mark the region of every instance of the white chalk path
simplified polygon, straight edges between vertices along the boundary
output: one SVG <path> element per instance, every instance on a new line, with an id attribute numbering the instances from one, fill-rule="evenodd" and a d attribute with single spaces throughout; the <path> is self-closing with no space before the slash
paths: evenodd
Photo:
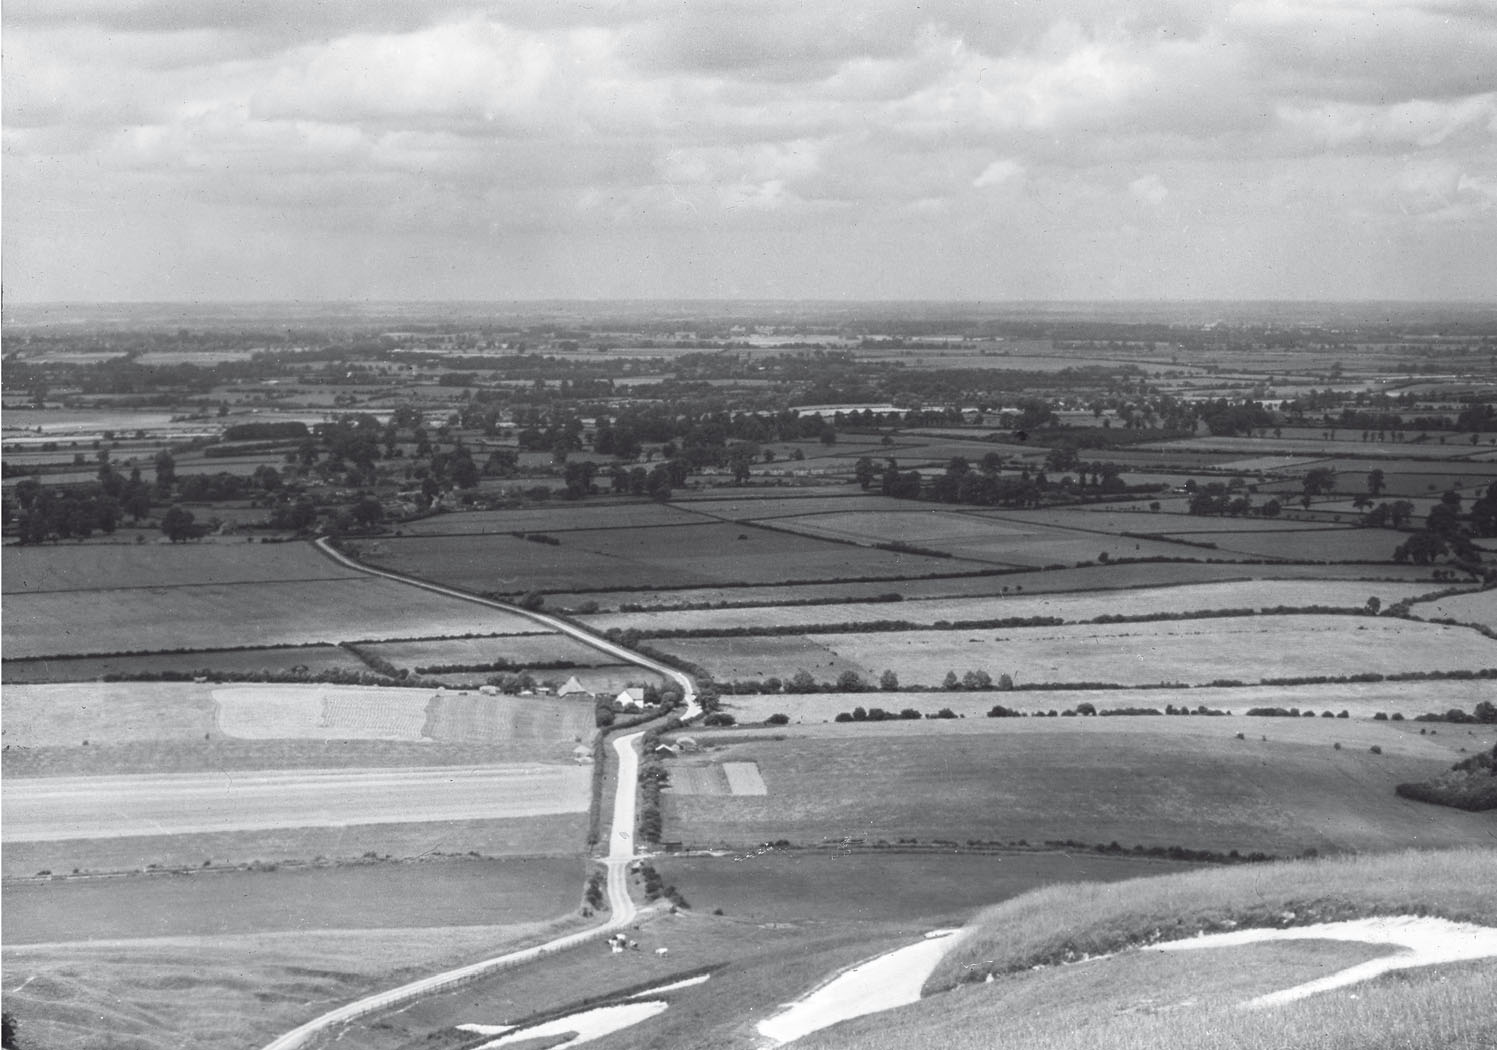
<path id="1" fill-rule="evenodd" d="M 1235 946 L 1256 943 L 1313 939 L 1347 941 L 1396 946 L 1404 951 L 1365 962 L 1326 977 L 1256 998 L 1242 1005 L 1247 1008 L 1263 1008 L 1298 1000 L 1326 991 L 1366 981 L 1391 971 L 1484 958 L 1497 957 L 1497 928 L 1461 923 L 1432 917 L 1401 916 L 1368 918 L 1279 929 L 1247 929 L 1207 935 L 1152 946 L 1152 950 L 1177 951 Z"/>
<path id="2" fill-rule="evenodd" d="M 921 999 L 921 989 L 940 960 L 955 944 L 954 930 L 939 930 L 929 934 L 921 941 L 882 955 L 845 971 L 775 1016 L 759 1023 L 756 1030 L 775 1047 L 790 1043 L 810 1033 L 849 1019 L 913 1003 Z"/>

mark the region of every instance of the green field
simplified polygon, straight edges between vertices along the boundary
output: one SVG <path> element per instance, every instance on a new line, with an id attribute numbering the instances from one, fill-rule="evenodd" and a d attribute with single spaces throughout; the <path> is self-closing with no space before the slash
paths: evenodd
<path id="1" fill-rule="evenodd" d="M 560 545 L 534 543 L 509 536 L 443 536 L 385 539 L 364 555 L 369 562 L 407 574 L 472 590 L 514 594 L 532 590 L 565 591 L 614 587 L 683 586 L 918 575 L 952 571 L 948 560 L 861 549 L 847 545 L 803 539 L 746 525 L 711 523 L 643 529 L 584 529 L 559 535 Z"/>
<path id="2" fill-rule="evenodd" d="M 280 581 L 320 581 L 358 578 L 358 573 L 324 556 L 308 543 L 248 544 L 240 542 L 165 543 L 133 544 L 120 543 L 25 547 L 8 545 L 0 549 L 0 564 L 3 568 L 4 592 L 7 596 L 57 591 L 91 591 L 165 588 L 242 583 L 264 584 Z M 24 609 L 24 602 L 17 601 L 14 607 Z"/>
<path id="3" fill-rule="evenodd" d="M 290 668 L 320 662 L 301 658 L 298 652 L 188 655 L 187 651 L 252 647 L 260 650 L 351 641 L 539 631 L 528 618 L 353 571 L 326 557 L 309 544 L 212 544 L 5 548 L 6 615 L 2 634 L 6 661 L 55 657 L 149 653 L 176 654 L 170 659 L 136 662 L 117 670 L 107 663 L 73 667 L 63 673 L 78 675 L 205 668 L 228 671 Z M 46 678 L 57 672 L 31 665 L 13 673 L 12 677 Z"/>
<path id="4" fill-rule="evenodd" d="M 8 883 L 5 888 L 3 938 L 7 948 L 30 944 L 168 937 L 209 937 L 285 931 L 482 925 L 499 921 L 507 925 L 544 921 L 578 907 L 585 862 L 579 857 L 539 857 L 488 860 L 456 859 L 280 869 L 276 871 L 205 871 L 111 879 L 83 878 Z M 367 907 L 372 899 L 385 902 L 377 911 Z"/>
<path id="5" fill-rule="evenodd" d="M 151 864 L 163 869 L 198 869 L 205 866 L 306 863 L 322 859 L 334 862 L 358 861 L 370 854 L 404 860 L 439 854 L 464 855 L 474 851 L 484 857 L 518 857 L 556 855 L 582 849 L 589 823 L 585 813 L 548 816 L 279 829 L 78 840 L 6 842 L 3 854 L 4 877 L 30 877 L 42 872 L 61 874 L 80 870 L 85 873 L 141 872 Z"/>
<path id="6" fill-rule="evenodd" d="M 971 719 L 785 728 L 766 733 L 692 733 L 715 750 L 677 762 L 755 761 L 768 787 L 767 796 L 690 796 L 667 792 L 664 838 L 701 846 L 741 847 L 782 838 L 802 844 L 845 839 L 896 842 L 901 838 L 1038 842 L 1073 839 L 1083 842 L 1296 854 L 1303 850 L 1388 849 L 1409 845 L 1459 845 L 1486 841 L 1489 817 L 1405 802 L 1394 794 L 1394 784 L 1445 769 L 1458 746 L 1456 736 L 1414 737 L 1383 723 L 1301 719 L 1291 724 L 1244 718 Z"/>
<path id="7" fill-rule="evenodd" d="M 324 672 L 359 673 L 369 667 L 346 649 L 333 645 L 315 644 L 288 647 L 215 650 L 196 650 L 185 653 L 149 653 L 96 657 L 48 657 L 23 660 L 7 660 L 0 664 L 0 681 L 6 684 L 83 682 L 114 676 L 159 675 L 165 673 L 188 675 L 206 671 L 221 674 L 253 674 L 261 672 L 285 672 L 301 669 L 312 675 Z"/>

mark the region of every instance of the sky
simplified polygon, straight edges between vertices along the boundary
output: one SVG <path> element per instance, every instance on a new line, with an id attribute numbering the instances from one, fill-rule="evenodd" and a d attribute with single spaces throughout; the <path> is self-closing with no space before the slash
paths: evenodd
<path id="1" fill-rule="evenodd" d="M 652 298 L 908 300 L 1497 300 L 1497 3 L 1487 0 L 727 0 L 8 0 L 3 4 L 3 182 L 0 278 L 7 301 L 475 300 Z"/>

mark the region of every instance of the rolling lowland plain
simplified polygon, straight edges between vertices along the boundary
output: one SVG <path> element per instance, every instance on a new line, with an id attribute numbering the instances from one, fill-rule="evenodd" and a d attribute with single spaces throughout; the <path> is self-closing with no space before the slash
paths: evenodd
<path id="1" fill-rule="evenodd" d="M 871 339 L 830 364 L 824 350 L 742 350 L 703 386 L 676 386 L 703 364 L 682 348 L 577 348 L 573 331 L 528 354 L 386 339 L 368 351 L 257 359 L 248 347 L 221 351 L 243 367 L 162 412 L 118 396 L 34 395 L 6 360 L 6 526 L 18 540 L 3 547 L 4 1003 L 32 1047 L 254 1046 L 358 995 L 600 921 L 584 890 L 608 827 L 601 742 L 627 723 L 649 730 L 640 849 L 680 904 L 630 930 L 640 953 L 581 947 L 363 1021 L 340 1037 L 362 1047 L 468 1047 L 484 1041 L 456 1024 L 511 1024 L 684 975 L 713 974 L 662 1013 L 596 1046 L 760 1046 L 754 1024 L 852 964 L 1013 898 L 1020 930 L 1028 892 L 1050 885 L 1047 920 L 1065 926 L 1066 889 L 1196 871 L 1277 884 L 1322 878 L 1307 856 L 1370 859 L 1365 878 L 1427 884 L 1400 905 L 1443 915 L 1442 885 L 1398 851 L 1450 849 L 1479 899 L 1457 917 L 1493 922 L 1493 813 L 1434 805 L 1397 794 L 1497 745 L 1497 726 L 1472 716 L 1497 693 L 1497 594 L 1486 506 L 1496 474 L 1488 337 L 1419 341 L 1405 334 L 1289 348 L 1127 333 L 1107 341 L 967 339 L 894 348 Z M 1239 992 L 1271 990 L 1368 954 L 1351 948 L 1130 963 L 1099 1007 L 1080 976 L 1003 987 L 1011 1045 L 1071 1045 L 1058 1035 L 1078 1023 L 1159 1046 L 1203 1036 L 1187 1024 L 1193 972 L 1212 1011 Z M 818 368 L 883 380 L 893 359 L 931 376 L 960 376 L 977 391 L 885 417 L 847 410 L 803 426 L 782 406 L 811 400 Z M 505 605 L 540 609 L 691 673 L 711 714 L 686 727 L 614 707 L 620 689 L 668 683 Z M 693 400 L 770 423 L 648 490 L 690 434 L 620 448 L 600 437 L 650 413 L 684 419 Z M 95 485 L 104 461 L 146 474 L 149 507 L 84 537 L 28 534 L 47 499 Z M 1448 970 L 1450 985 L 1381 989 L 1399 1019 L 1423 1017 L 1438 994 L 1451 1025 L 1410 1046 L 1456 1045 L 1490 981 L 1490 968 Z M 902 1045 L 958 1045 L 935 1000 L 891 1016 Z M 81 383 L 111 359 L 66 359 L 52 335 L 18 359 Z M 353 411 L 379 421 L 373 464 L 356 468 L 335 419 Z M 968 984 L 950 998 L 965 1024 L 991 1027 L 999 1000 Z M 810 1037 L 814 1045 L 895 1045 L 863 1023 Z M 233 436 L 236 424 L 312 421 L 305 438 Z M 198 526 L 168 542 L 162 527 L 173 504 L 191 511 Z M 451 470 L 460 449 L 484 469 L 466 485 Z M 1392 399 L 1407 425 L 1368 424 Z M 561 455 L 528 435 L 573 434 Z M 349 565 L 312 542 L 333 534 Z M 556 695 L 575 676 L 588 696 Z M 1243 426 L 1212 422 L 1239 407 Z"/>

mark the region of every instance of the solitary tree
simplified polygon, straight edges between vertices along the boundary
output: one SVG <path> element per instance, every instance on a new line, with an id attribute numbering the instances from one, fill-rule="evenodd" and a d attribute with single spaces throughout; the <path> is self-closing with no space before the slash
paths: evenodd
<path id="1" fill-rule="evenodd" d="M 199 534 L 193 513 L 178 505 L 173 505 L 163 516 L 161 526 L 162 533 L 173 543 L 191 538 Z"/>

